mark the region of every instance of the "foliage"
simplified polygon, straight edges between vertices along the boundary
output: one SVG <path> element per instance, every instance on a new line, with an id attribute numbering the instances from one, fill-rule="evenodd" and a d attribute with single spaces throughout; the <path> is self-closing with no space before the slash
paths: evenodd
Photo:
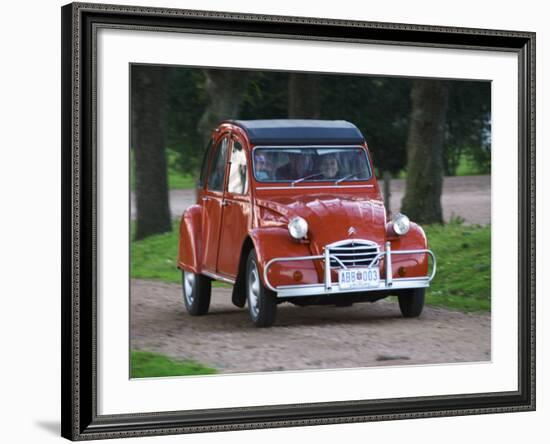
<path id="1" fill-rule="evenodd" d="M 167 140 L 167 153 L 175 161 L 172 165 L 173 170 L 188 174 L 195 172 L 199 169 L 205 145 L 198 131 L 199 120 L 207 104 L 207 99 L 204 89 L 205 78 L 202 69 L 172 67 L 173 75 L 170 82 L 169 88 L 171 92 L 169 100 L 169 110 Z"/>
<path id="2" fill-rule="evenodd" d="M 457 175 L 460 164 L 464 158 L 473 165 L 473 169 L 479 174 L 486 174 L 490 172 L 491 158 L 491 139 L 490 135 L 491 121 L 491 86 L 489 82 L 469 81 L 449 81 L 450 88 L 445 133 L 445 140 L 444 161 L 445 175 Z"/>
<path id="3" fill-rule="evenodd" d="M 181 361 L 171 359 L 161 354 L 134 350 L 131 353 L 131 378 L 157 377 L 176 376 L 203 375 L 217 373 L 216 369 L 207 367 L 197 362 L 189 360 Z"/>

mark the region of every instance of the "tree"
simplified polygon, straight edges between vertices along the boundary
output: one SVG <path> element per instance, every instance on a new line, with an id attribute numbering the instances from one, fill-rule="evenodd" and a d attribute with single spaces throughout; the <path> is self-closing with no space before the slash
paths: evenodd
<path id="1" fill-rule="evenodd" d="M 460 161 L 465 157 L 473 163 L 477 174 L 485 174 L 490 172 L 491 158 L 490 135 L 491 91 L 491 82 L 469 81 L 451 81 L 449 85 L 449 96 L 444 148 L 444 167 L 445 175 L 456 175 Z"/>
<path id="2" fill-rule="evenodd" d="M 413 220 L 420 223 L 443 223 L 441 200 L 443 177 L 443 146 L 448 98 L 448 82 L 419 79 L 413 82 L 411 93 L 411 103 L 412 107 L 407 145 L 407 171 L 406 192 L 402 202 L 402 212 L 406 214 Z"/>
<path id="3" fill-rule="evenodd" d="M 171 231 L 171 218 L 169 204 L 165 147 L 166 112 L 167 104 L 167 84 L 169 72 L 166 68 L 155 66 L 144 66 L 138 65 L 131 68 L 131 93 L 132 109 L 131 122 L 132 127 L 131 136 L 131 145 L 134 151 L 135 167 L 135 184 L 136 206 L 137 214 L 135 239 L 141 239 L 154 234 Z"/>
<path id="4" fill-rule="evenodd" d="M 288 84 L 288 117 L 297 119 L 312 118 L 319 118 L 321 112 L 320 107 L 321 100 L 320 99 L 321 94 L 320 87 L 320 76 L 316 74 L 298 73 L 290 73 Z"/>
<path id="5" fill-rule="evenodd" d="M 198 127 L 199 132 L 204 143 L 209 139 L 211 130 L 217 126 L 222 120 L 235 119 L 239 117 L 239 113 L 247 88 L 250 77 L 250 72 L 242 70 L 212 69 L 204 69 L 205 80 L 204 87 L 208 100 L 208 104 L 200 120 Z"/>
<path id="6" fill-rule="evenodd" d="M 326 118 L 347 120 L 353 123 L 361 130 L 365 137 L 379 174 L 384 177 L 384 199 L 386 208 L 389 213 L 391 207 L 390 196 L 390 178 L 404 168 L 406 164 L 406 149 L 408 122 L 410 114 L 410 99 L 411 81 L 403 78 L 395 78 L 363 76 L 335 75 L 329 75 L 322 78 L 322 117 Z"/>

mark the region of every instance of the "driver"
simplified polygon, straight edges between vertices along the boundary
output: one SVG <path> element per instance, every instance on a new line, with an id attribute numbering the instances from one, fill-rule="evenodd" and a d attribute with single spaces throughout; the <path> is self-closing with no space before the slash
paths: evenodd
<path id="1" fill-rule="evenodd" d="M 320 164 L 320 168 L 322 175 L 324 179 L 334 179 L 340 175 L 340 169 L 338 160 L 335 155 L 330 154 L 323 156 Z"/>
<path id="2" fill-rule="evenodd" d="M 312 158 L 309 154 L 303 153 L 289 153 L 289 162 L 276 169 L 276 178 L 279 180 L 296 180 L 306 176 L 311 173 L 312 164 L 313 164 Z"/>

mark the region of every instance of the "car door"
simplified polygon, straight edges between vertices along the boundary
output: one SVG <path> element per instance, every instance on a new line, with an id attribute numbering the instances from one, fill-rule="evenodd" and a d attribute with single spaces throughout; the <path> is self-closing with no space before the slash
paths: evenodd
<path id="1" fill-rule="evenodd" d="M 251 201 L 249 185 L 249 171 L 244 142 L 234 134 L 231 141 L 231 148 L 228 169 L 228 178 L 223 202 L 220 247 L 218 255 L 218 272 L 225 275 L 235 278 L 238 272 L 238 268 L 241 248 L 246 237 L 251 223 Z"/>
<path id="2" fill-rule="evenodd" d="M 229 149 L 230 136 L 228 135 L 218 141 L 212 159 L 205 190 L 200 198 L 202 202 L 203 210 L 202 227 L 203 253 L 203 257 L 202 261 L 203 269 L 212 273 L 216 273 L 217 269 L 217 262 L 222 214 L 222 206 L 224 197 L 224 193 L 227 157 Z"/>

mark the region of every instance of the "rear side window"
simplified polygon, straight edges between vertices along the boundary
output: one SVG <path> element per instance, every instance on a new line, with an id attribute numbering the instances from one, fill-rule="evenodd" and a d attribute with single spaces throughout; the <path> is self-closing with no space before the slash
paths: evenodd
<path id="1" fill-rule="evenodd" d="M 213 144 L 213 140 L 211 139 L 210 139 L 204 153 L 202 163 L 200 175 L 197 185 L 200 189 L 201 188 L 203 187 L 206 181 L 206 178 L 208 170 L 208 162 L 212 148 Z"/>
<path id="2" fill-rule="evenodd" d="M 232 150 L 228 186 L 228 192 L 239 194 L 246 194 L 248 190 L 248 180 L 246 156 L 243 149 L 242 144 L 237 141 L 234 141 Z"/>
<path id="3" fill-rule="evenodd" d="M 228 146 L 228 138 L 224 138 L 219 145 L 213 161 L 208 182 L 208 189 L 214 191 L 223 191 L 224 179 L 225 168 L 227 156 Z"/>

